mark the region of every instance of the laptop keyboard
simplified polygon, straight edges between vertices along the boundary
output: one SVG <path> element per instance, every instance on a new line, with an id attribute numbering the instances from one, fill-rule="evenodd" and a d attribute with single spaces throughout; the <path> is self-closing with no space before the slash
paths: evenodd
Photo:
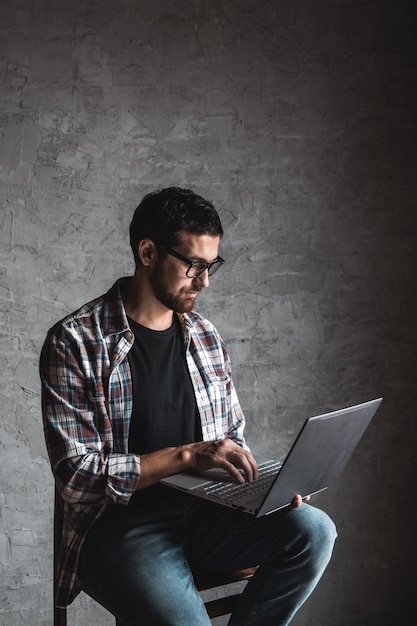
<path id="1" fill-rule="evenodd" d="M 267 491 L 281 467 L 283 463 L 272 461 L 259 465 L 259 478 L 255 481 L 250 483 L 248 482 L 241 484 L 236 483 L 212 482 L 202 486 L 198 490 L 208 495 L 214 495 L 230 501 L 238 500 Z"/>

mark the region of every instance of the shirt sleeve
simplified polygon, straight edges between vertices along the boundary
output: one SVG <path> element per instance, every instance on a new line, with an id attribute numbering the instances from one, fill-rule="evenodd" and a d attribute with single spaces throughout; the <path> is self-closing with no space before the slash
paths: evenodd
<path id="1" fill-rule="evenodd" d="M 47 449 L 58 489 L 63 500 L 72 504 L 127 504 L 137 487 L 140 474 L 140 459 L 136 454 L 115 452 L 113 442 L 113 431 L 108 413 L 103 381 L 91 375 L 92 357 L 85 352 L 85 346 L 70 336 L 62 329 L 49 334 L 43 347 L 40 360 L 40 373 L 42 389 L 42 409 Z"/>

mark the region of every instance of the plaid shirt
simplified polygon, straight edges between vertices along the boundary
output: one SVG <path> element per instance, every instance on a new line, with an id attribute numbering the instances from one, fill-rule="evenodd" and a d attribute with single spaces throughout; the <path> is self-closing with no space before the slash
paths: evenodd
<path id="1" fill-rule="evenodd" d="M 132 405 L 132 380 L 127 355 L 134 342 L 134 336 L 129 326 L 120 293 L 120 280 L 107 293 L 87 304 L 54 326 L 49 332 L 43 347 L 40 360 L 40 373 L 42 385 L 42 407 L 46 442 L 57 488 L 63 501 L 64 513 L 63 533 L 58 565 L 58 585 L 57 606 L 65 606 L 72 602 L 80 590 L 77 569 L 82 545 L 88 531 L 109 504 L 127 504 L 138 486 L 140 475 L 140 456 L 128 452 L 128 439 Z M 213 325 L 196 313 L 180 315 L 183 332 L 186 358 L 201 419 L 203 439 L 207 441 L 229 437 L 246 448 L 243 434 L 244 419 L 231 377 L 230 361 L 222 340 Z"/>

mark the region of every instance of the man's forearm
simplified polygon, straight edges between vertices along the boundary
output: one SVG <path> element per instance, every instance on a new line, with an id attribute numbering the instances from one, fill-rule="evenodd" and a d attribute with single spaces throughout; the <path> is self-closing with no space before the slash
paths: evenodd
<path id="1" fill-rule="evenodd" d="M 220 440 L 207 442 L 198 442 L 172 448 L 167 448 L 140 456 L 140 478 L 137 489 L 142 489 L 157 483 L 163 478 L 169 475 L 185 471 L 202 471 L 213 468 L 222 468 L 229 472 L 232 478 L 239 482 L 246 480 L 251 481 L 258 477 L 257 464 L 251 453 L 228 438 Z"/>
<path id="2" fill-rule="evenodd" d="M 140 456 L 140 478 L 138 484 L 138 491 L 157 483 L 163 478 L 172 474 L 183 472 L 191 469 L 189 445 L 165 448 L 155 452 L 144 454 Z"/>

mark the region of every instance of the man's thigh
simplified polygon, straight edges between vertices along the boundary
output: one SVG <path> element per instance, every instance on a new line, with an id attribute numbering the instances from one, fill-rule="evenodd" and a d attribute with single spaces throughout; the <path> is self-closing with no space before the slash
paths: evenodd
<path id="1" fill-rule="evenodd" d="M 193 512 L 188 525 L 189 530 L 185 542 L 185 553 L 192 571 L 229 571 L 259 565 L 297 553 L 307 545 L 320 550 L 320 544 L 326 541 L 326 534 L 333 534 L 333 523 L 322 511 L 306 504 L 294 509 L 287 508 L 258 519 L 251 515 L 208 502 L 201 501 L 192 508 Z"/>
<path id="2" fill-rule="evenodd" d="M 210 622 L 201 599 L 194 586 L 192 575 L 183 551 L 183 536 L 184 506 L 178 499 L 152 511 L 126 514 L 119 517 L 109 515 L 90 532 L 82 552 L 79 572 L 83 590 L 119 618 L 122 624 L 133 626 L 153 624 L 157 625 L 208 626 Z M 178 597 L 183 599 L 178 604 Z"/>

